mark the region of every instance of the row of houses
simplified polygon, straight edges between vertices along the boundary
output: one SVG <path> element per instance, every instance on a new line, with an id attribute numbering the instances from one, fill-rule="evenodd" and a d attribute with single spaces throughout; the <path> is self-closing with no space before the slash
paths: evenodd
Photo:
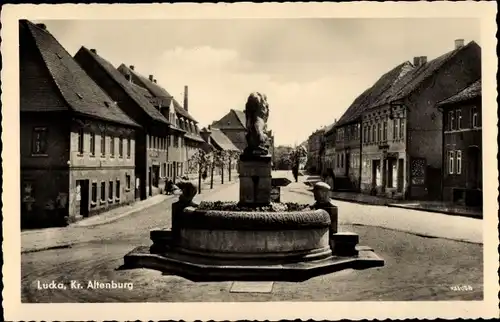
<path id="1" fill-rule="evenodd" d="M 95 49 L 81 47 L 73 58 L 48 30 L 44 24 L 36 24 L 23 19 L 19 23 L 20 91 L 20 127 L 21 199 L 22 226 L 45 226 L 70 222 L 162 193 L 166 182 L 186 175 L 192 178 L 198 176 L 198 169 L 192 158 L 199 149 L 208 146 L 212 149 L 237 152 L 241 151 L 244 147 L 239 139 L 246 131 L 244 118 L 239 131 L 220 128 L 216 124 L 200 130 L 197 120 L 189 113 L 188 86 L 184 91 L 184 101 L 182 105 L 164 88 L 158 84 L 153 74 L 146 77 L 139 73 L 133 65 L 122 64 L 116 68 Z M 231 171 L 237 171 L 237 160 L 230 163 Z"/>
<path id="2" fill-rule="evenodd" d="M 430 61 L 424 56 L 414 57 L 413 62 L 407 61 L 400 64 L 380 77 L 373 85 L 358 96 L 339 119 L 326 127 L 314 132 L 309 138 L 309 171 L 328 176 L 334 177 L 334 189 L 366 193 L 399 199 L 421 199 L 455 201 L 478 205 L 482 202 L 481 159 L 482 140 L 481 119 L 481 47 L 473 41 L 465 45 L 464 40 L 458 39 L 450 51 Z"/>

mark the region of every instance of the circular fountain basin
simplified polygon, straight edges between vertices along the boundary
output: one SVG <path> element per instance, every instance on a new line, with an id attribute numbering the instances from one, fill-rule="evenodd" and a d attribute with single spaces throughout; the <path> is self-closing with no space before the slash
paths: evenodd
<path id="1" fill-rule="evenodd" d="M 178 236 L 176 248 L 184 253 L 206 257 L 226 259 L 254 259 L 286 261 L 302 261 L 322 259 L 331 256 L 331 250 L 329 244 L 330 217 L 325 210 L 312 210 L 277 212 L 253 212 L 235 211 L 203 210 L 187 207 L 177 222 Z"/>

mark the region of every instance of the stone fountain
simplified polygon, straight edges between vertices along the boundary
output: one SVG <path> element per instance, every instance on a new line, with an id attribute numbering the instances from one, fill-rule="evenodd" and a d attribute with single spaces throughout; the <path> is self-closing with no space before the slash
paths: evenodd
<path id="1" fill-rule="evenodd" d="M 252 93 L 248 98 L 245 109 L 247 133 L 247 147 L 240 156 L 239 176 L 240 180 L 240 199 L 238 203 L 224 202 L 199 204 L 193 201 L 198 188 L 190 182 L 182 182 L 177 185 L 182 191 L 178 201 L 172 205 L 172 228 L 150 231 L 152 246 L 138 246 L 124 257 L 124 268 L 150 268 L 196 280 L 280 280 L 297 281 L 347 268 L 366 268 L 384 265 L 384 261 L 368 247 L 358 246 L 359 236 L 354 233 L 337 231 L 337 208 L 329 198 L 330 187 L 321 181 L 314 186 L 315 203 L 311 205 L 301 205 L 271 202 L 271 192 L 273 185 L 266 124 L 270 112 L 266 96 L 259 93 Z"/>

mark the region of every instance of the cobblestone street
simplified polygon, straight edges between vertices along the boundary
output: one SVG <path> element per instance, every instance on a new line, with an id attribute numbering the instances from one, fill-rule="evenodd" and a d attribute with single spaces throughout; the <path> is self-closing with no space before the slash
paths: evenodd
<path id="1" fill-rule="evenodd" d="M 73 244 L 65 248 L 35 251 L 22 254 L 22 302 L 121 302 L 236 301 L 289 301 L 422 300 L 481 300 L 483 296 L 481 225 L 479 220 L 442 215 L 449 226 L 437 225 L 438 216 L 433 223 L 428 221 L 429 213 L 392 208 L 335 202 L 339 208 L 339 231 L 354 231 L 360 235 L 360 244 L 371 246 L 386 262 L 384 267 L 365 270 L 346 270 L 314 278 L 301 283 L 273 282 L 271 292 L 257 293 L 231 293 L 233 281 L 196 283 L 176 276 L 163 275 L 159 272 L 145 269 L 119 270 L 125 254 L 138 245 L 150 245 L 149 229 L 170 226 L 170 206 L 173 198 L 114 221 L 96 226 L 67 228 L 66 235 L 73 235 Z M 52 281 L 69 283 L 73 280 L 85 283 L 89 281 L 133 283 L 133 290 L 86 289 L 46 290 L 37 289 L 38 284 Z M 313 199 L 303 182 L 299 182 L 282 189 L 282 201 L 312 203 Z M 235 200 L 238 195 L 238 184 L 228 184 L 197 197 L 201 200 Z M 404 226 L 406 217 L 421 218 Z M 455 291 L 454 286 L 469 286 L 466 291 Z M 468 242 L 458 241 L 465 238 Z"/>

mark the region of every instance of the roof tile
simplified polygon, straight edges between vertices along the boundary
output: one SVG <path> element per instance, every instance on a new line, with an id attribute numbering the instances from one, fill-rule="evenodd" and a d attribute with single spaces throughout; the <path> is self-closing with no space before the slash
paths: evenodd
<path id="1" fill-rule="evenodd" d="M 482 87 L 481 80 L 478 80 L 473 83 L 461 91 L 454 95 L 438 103 L 439 106 L 451 104 L 466 101 L 481 96 Z"/>
<path id="2" fill-rule="evenodd" d="M 135 88 L 131 84 L 112 64 L 101 56 L 97 54 L 92 52 L 86 48 L 82 46 L 78 52 L 75 56 L 77 60 L 81 59 L 80 55 L 85 55 L 92 58 L 128 95 L 153 119 L 157 121 L 161 122 L 165 124 L 170 124 L 166 118 L 158 111 L 144 95 L 144 93 L 140 92 Z"/>
<path id="3" fill-rule="evenodd" d="M 28 58 L 31 55 L 39 55 L 39 62 L 43 63 L 56 87 L 53 89 L 57 89 L 70 108 L 76 112 L 84 115 L 131 126 L 138 126 L 136 122 L 129 118 L 107 94 L 96 84 L 63 47 L 47 30 L 43 29 L 27 20 L 20 20 L 20 44 L 32 44 L 35 48 L 25 48 L 31 52 L 27 56 L 21 55 Z M 21 105 L 22 110 L 30 107 Z M 21 51 L 26 49 L 20 48 Z"/>

